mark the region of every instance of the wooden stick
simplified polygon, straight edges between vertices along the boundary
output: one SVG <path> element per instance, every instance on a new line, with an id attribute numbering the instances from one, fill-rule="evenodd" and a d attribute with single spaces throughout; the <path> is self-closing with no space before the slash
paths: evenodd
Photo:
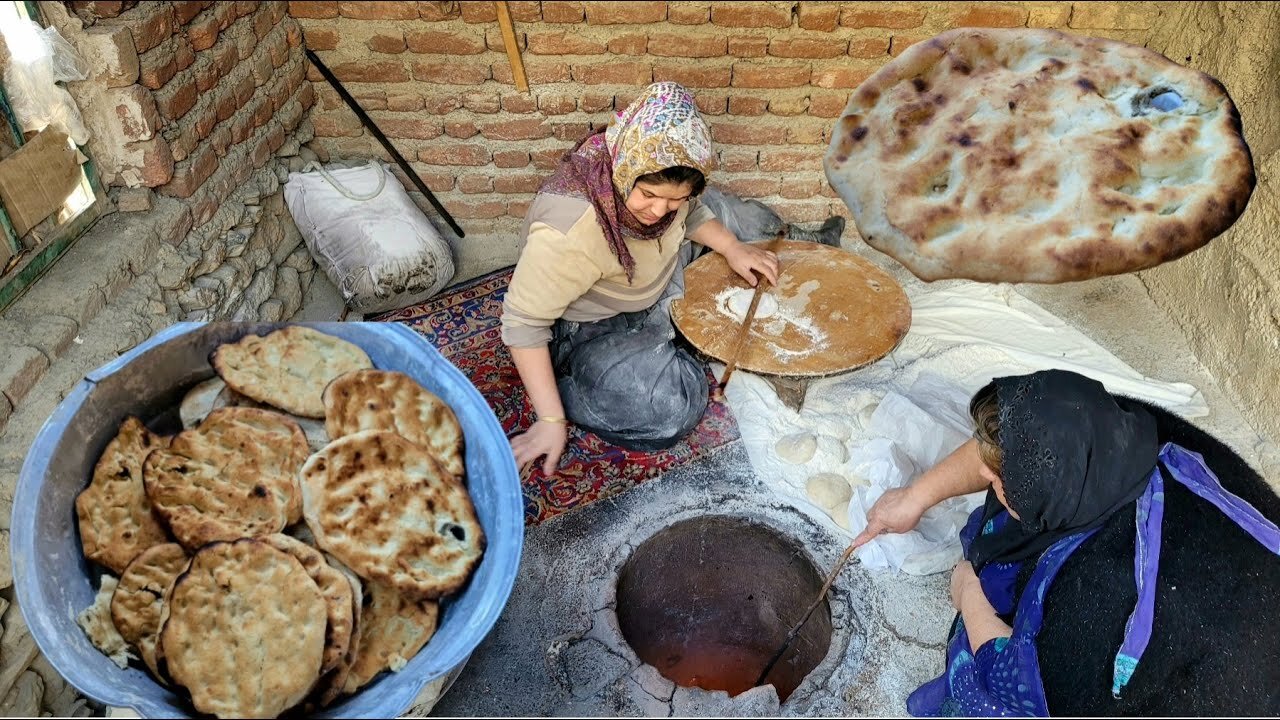
<path id="1" fill-rule="evenodd" d="M 750 329 L 760 301 L 766 286 L 766 279 L 753 269 L 753 273 L 757 278 L 757 282 L 753 296 L 737 338 L 725 372 L 720 382 L 722 388 L 726 387 L 731 375 L 735 369 L 749 337 Z"/>
<path id="2" fill-rule="evenodd" d="M 829 590 L 834 581 L 854 552 L 860 545 L 856 538 L 846 549 L 827 578 L 821 590 L 800 621 L 791 629 L 783 643 L 770 659 L 757 679 L 754 686 L 762 685 L 768 675 L 799 633 L 814 611 L 826 597 Z"/>
<path id="3" fill-rule="evenodd" d="M 495 5 L 505 47 L 512 70 L 515 83 L 519 91 L 529 93 L 529 86 L 520 51 L 517 42 L 508 3 L 504 0 L 495 0 Z"/>

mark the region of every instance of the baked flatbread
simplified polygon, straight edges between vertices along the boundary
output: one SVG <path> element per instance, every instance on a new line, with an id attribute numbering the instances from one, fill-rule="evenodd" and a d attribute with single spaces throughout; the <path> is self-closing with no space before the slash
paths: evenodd
<path id="1" fill-rule="evenodd" d="M 364 598 L 363 583 L 357 575 L 331 556 L 326 556 L 326 560 L 346 578 L 352 590 L 352 610 L 354 619 L 350 645 L 341 663 L 319 679 L 311 697 L 311 704 L 320 707 L 325 707 L 343 693 L 347 679 L 361 647 L 363 634 L 363 614 Z"/>
<path id="2" fill-rule="evenodd" d="M 316 683 L 324 651 L 327 616 L 321 592 L 297 559 L 258 540 L 244 539 L 229 543 L 214 543 L 196 552 L 189 569 L 175 581 L 160 639 L 170 677 L 190 692 L 193 705 L 200 712 L 222 717 L 273 718 L 302 700 Z"/>
<path id="3" fill-rule="evenodd" d="M 225 382 L 219 377 L 215 376 L 198 384 L 188 391 L 180 405 L 180 417 L 184 429 L 191 429 L 197 426 L 215 409 L 229 404 L 224 402 L 219 402 L 221 397 L 226 390 Z"/>
<path id="4" fill-rule="evenodd" d="M 118 585 L 117 577 L 105 574 L 101 578 L 99 590 L 95 597 L 93 604 L 81 612 L 76 618 L 77 623 L 86 634 L 92 644 L 122 669 L 127 667 L 129 660 L 133 657 L 129 645 L 113 624 L 110 607 L 112 597 Z"/>
<path id="5" fill-rule="evenodd" d="M 334 380 L 324 391 L 325 425 L 328 436 L 333 439 L 365 430 L 390 430 L 427 449 L 455 478 L 462 479 L 464 475 L 462 429 L 452 409 L 437 396 L 423 388 L 405 373 L 377 370 L 362 370 L 345 374 Z"/>
<path id="6" fill-rule="evenodd" d="M 154 676 L 164 681 L 158 668 L 155 652 L 159 634 L 165 597 L 175 580 L 190 565 L 190 558 L 182 546 L 175 543 L 165 543 L 148 549 L 135 558 L 122 575 L 111 600 L 110 611 L 111 619 L 124 640 L 134 647 Z"/>
<path id="7" fill-rule="evenodd" d="M 430 639 L 436 630 L 439 611 L 438 604 L 433 601 L 413 601 L 406 598 L 395 589 L 373 581 L 365 585 L 365 606 L 362 613 L 362 632 L 360 648 L 345 683 L 344 692 L 349 694 L 357 691 L 384 670 L 400 671 Z"/>
<path id="8" fill-rule="evenodd" d="M 213 402 L 210 412 L 222 407 L 244 407 L 271 410 L 282 415 L 298 425 L 303 432 L 310 450 L 314 452 L 324 447 L 329 441 L 323 420 L 298 416 L 274 408 L 264 403 L 260 403 L 229 388 L 219 377 L 217 382 L 221 383 L 221 390 Z"/>
<path id="9" fill-rule="evenodd" d="M 484 547 L 484 535 L 465 487 L 439 465 L 427 450 L 390 431 L 364 431 L 332 441 L 324 450 L 311 456 L 301 470 L 305 518 L 320 546 L 365 579 L 380 581 L 414 600 L 438 598 L 459 589 L 480 560 Z"/>
<path id="10" fill-rule="evenodd" d="M 144 490 L 142 470 L 144 460 L 151 451 L 168 446 L 169 440 L 149 432 L 137 417 L 128 417 L 121 424 L 117 436 L 110 441 L 96 465 L 90 485 L 75 499 L 82 546 L 86 557 L 120 575 L 138 554 L 152 546 L 169 542 L 168 534 L 158 518 L 153 515 L 151 504 Z"/>
<path id="11" fill-rule="evenodd" d="M 262 541 L 275 548 L 291 555 L 301 563 L 318 587 L 325 602 L 328 621 L 325 638 L 325 644 L 320 673 L 326 673 L 336 668 L 346 657 L 350 646 L 354 625 L 353 594 L 351 584 L 341 572 L 328 564 L 321 552 L 288 535 L 275 534 L 262 537 Z"/>
<path id="12" fill-rule="evenodd" d="M 211 361 L 216 371 L 232 389 L 252 399 L 303 417 L 324 418 L 323 389 L 335 378 L 347 372 L 373 367 L 366 353 L 357 346 L 341 339 L 303 326 L 290 326 L 264 336 L 249 335 L 237 342 L 222 345 L 213 353 Z"/>
<path id="13" fill-rule="evenodd" d="M 921 279 L 966 278 L 979 281 L 1058 283 L 1140 270 L 1182 257 L 1228 229 L 1244 210 L 1256 181 L 1250 151 L 1242 136 L 1240 117 L 1223 86 L 1210 76 L 1178 65 L 1152 50 L 1106 39 L 1082 37 L 1051 30 L 964 28 L 915 44 L 858 87 L 833 131 L 825 162 L 827 177 L 851 211 L 859 232 L 869 245 L 895 258 Z"/>

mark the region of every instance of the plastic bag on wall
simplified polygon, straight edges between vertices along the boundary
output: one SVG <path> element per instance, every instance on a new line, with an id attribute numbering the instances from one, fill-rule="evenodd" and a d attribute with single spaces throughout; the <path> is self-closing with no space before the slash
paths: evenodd
<path id="1" fill-rule="evenodd" d="M 314 259 L 341 292 L 348 307 L 359 312 L 372 313 L 396 309 L 420 302 L 440 291 L 453 278 L 454 266 L 450 245 L 443 239 L 386 166 L 373 160 L 367 166 L 327 170 L 316 163 L 310 163 L 300 172 L 291 173 L 284 187 L 285 202 Z"/>
<path id="2" fill-rule="evenodd" d="M 4 85 L 11 107 L 23 132 L 38 132 L 50 126 L 63 131 L 77 145 L 84 145 L 89 140 L 89 132 L 71 95 L 56 83 L 83 80 L 88 77 L 88 65 L 54 27 L 45 28 L 30 19 L 0 29 L 10 53 L 10 61 L 4 72 Z"/>

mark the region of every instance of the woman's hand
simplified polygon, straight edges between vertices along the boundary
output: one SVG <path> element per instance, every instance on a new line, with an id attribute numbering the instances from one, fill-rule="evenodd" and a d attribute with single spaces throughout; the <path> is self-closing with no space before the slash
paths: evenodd
<path id="1" fill-rule="evenodd" d="M 972 592 L 983 593 L 980 582 L 972 567 L 971 563 L 962 559 L 954 568 L 951 580 L 951 596 L 954 607 L 958 610 L 963 610 L 966 605 L 972 606 Z"/>
<path id="2" fill-rule="evenodd" d="M 1012 636 L 1012 628 L 1001 619 L 987 597 L 979 579 L 968 561 L 962 560 L 955 567 L 951 580 L 951 594 L 953 605 L 960 613 L 970 644 L 970 651 L 976 654 L 983 645 L 994 639 Z"/>
<path id="3" fill-rule="evenodd" d="M 759 272 L 773 285 L 777 284 L 778 273 L 780 265 L 777 254 L 747 243 L 738 241 L 721 251 L 730 267 L 754 288 L 758 281 L 753 271 Z"/>
<path id="4" fill-rule="evenodd" d="M 560 423 L 542 422 L 535 422 L 529 430 L 510 439 L 510 443 L 517 463 L 522 473 L 528 465 L 542 455 L 546 457 L 542 467 L 545 475 L 553 475 L 567 443 L 568 434 L 566 425 Z"/>
<path id="5" fill-rule="evenodd" d="M 912 491 L 912 486 L 890 489 L 880 496 L 867 513 L 868 525 L 853 542 L 855 546 L 860 546 L 884 533 L 905 533 L 915 528 L 924 513 L 932 506 Z"/>

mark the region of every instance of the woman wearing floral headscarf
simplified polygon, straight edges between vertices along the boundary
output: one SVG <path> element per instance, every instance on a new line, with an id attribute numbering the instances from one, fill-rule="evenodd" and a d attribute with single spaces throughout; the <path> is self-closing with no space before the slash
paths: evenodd
<path id="1" fill-rule="evenodd" d="M 706 409 L 708 390 L 705 367 L 673 342 L 676 334 L 669 314 L 670 302 L 683 294 L 683 268 L 694 255 L 690 240 L 722 254 L 730 266 L 754 287 L 754 270 L 775 283 L 779 262 L 774 254 L 741 242 L 697 201 L 713 161 L 710 133 L 687 90 L 675 83 L 656 83 L 614 118 L 606 131 L 592 134 L 566 155 L 534 199 L 523 227 L 521 254 L 503 305 L 502 331 L 538 419 L 529 430 L 510 442 L 521 467 L 545 455 L 544 471 L 553 473 L 567 441 L 567 421 L 630 449 L 653 450 L 671 446 L 694 428 Z"/>
<path id="2" fill-rule="evenodd" d="M 910 531 L 929 507 L 948 497 L 989 488 L 987 499 L 959 534 L 965 557 L 956 567 L 950 584 L 957 614 L 947 649 L 945 673 L 912 692 L 905 705 L 914 716 L 1271 716 L 1280 713 L 1280 604 L 1280 527 L 1280 498 L 1244 460 L 1216 439 L 1166 410 L 1129 398 L 1113 396 L 1098 382 L 1069 371 L 1051 370 L 996 379 L 975 395 L 970 406 L 976 436 L 908 487 L 886 492 L 868 512 L 868 527 L 855 543 L 882 533 Z"/>

